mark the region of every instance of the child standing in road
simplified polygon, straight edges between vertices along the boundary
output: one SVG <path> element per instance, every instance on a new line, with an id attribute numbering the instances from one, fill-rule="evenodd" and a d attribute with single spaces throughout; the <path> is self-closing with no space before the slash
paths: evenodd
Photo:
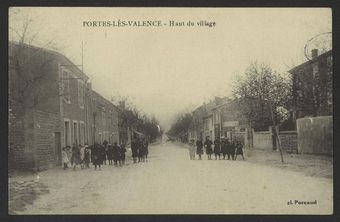
<path id="1" fill-rule="evenodd" d="M 85 167 L 90 168 L 89 163 L 90 163 L 90 159 L 91 151 L 87 144 L 85 145 L 84 154 L 84 161 Z"/>
<path id="2" fill-rule="evenodd" d="M 81 169 L 84 169 L 85 167 L 84 156 L 85 158 L 85 147 L 81 145 L 80 146 L 80 163 Z"/>
<path id="3" fill-rule="evenodd" d="M 68 165 L 67 165 L 69 161 L 68 156 L 66 150 L 66 149 L 64 146 L 62 149 L 62 156 L 63 168 L 65 171 L 68 167 Z"/>
<path id="4" fill-rule="evenodd" d="M 236 146 L 235 161 L 237 159 L 237 155 L 241 155 L 244 161 L 245 159 L 243 155 L 243 146 L 241 142 L 239 141 L 236 142 Z"/>
<path id="5" fill-rule="evenodd" d="M 189 148 L 189 152 L 190 160 L 195 160 L 195 142 L 193 139 L 190 141 Z"/>
<path id="6" fill-rule="evenodd" d="M 122 144 L 118 147 L 120 147 L 119 152 L 120 153 L 121 165 L 124 165 L 125 164 L 125 160 L 126 156 L 125 154 L 127 151 L 125 147 L 125 144 L 124 143 L 120 143 Z"/>

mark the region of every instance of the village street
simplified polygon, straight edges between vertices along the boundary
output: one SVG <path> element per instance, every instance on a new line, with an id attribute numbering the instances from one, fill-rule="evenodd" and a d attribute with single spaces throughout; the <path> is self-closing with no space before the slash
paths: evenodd
<path id="1" fill-rule="evenodd" d="M 85 170 L 78 169 L 75 171 L 71 170 L 53 169 L 41 172 L 34 179 L 45 185 L 50 191 L 40 196 L 32 203 L 25 206 L 26 210 L 14 212 L 16 214 L 255 214 L 282 214 L 286 213 L 309 214 L 332 213 L 333 179 L 306 176 L 300 173 L 253 163 L 239 159 L 235 161 L 219 160 L 206 160 L 206 156 L 201 160 L 190 160 L 187 149 L 183 146 L 172 142 L 164 142 L 150 147 L 150 156 L 148 162 L 133 164 L 128 153 L 127 165 L 121 168 L 104 165 L 102 171 L 94 171 L 93 167 Z M 288 200 L 312 201 L 317 200 L 317 205 L 287 205 Z M 20 178 L 13 178 L 12 180 L 20 180 Z"/>

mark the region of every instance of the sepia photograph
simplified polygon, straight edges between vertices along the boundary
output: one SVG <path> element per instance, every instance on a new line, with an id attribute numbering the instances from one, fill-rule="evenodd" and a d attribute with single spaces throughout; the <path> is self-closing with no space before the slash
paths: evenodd
<path id="1" fill-rule="evenodd" d="M 220 215 L 333 215 L 333 95 L 332 8 L 227 7 L 183 7 L 10 7 L 8 11 L 8 215 L 15 215 Z"/>

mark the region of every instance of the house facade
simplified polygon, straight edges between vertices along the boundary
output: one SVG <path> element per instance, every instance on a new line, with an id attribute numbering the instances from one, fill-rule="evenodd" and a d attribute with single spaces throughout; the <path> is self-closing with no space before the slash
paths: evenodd
<path id="1" fill-rule="evenodd" d="M 192 124 L 189 128 L 188 133 L 189 139 L 197 139 L 199 138 L 204 140 L 208 135 L 212 140 L 214 140 L 223 136 L 230 139 L 232 138 L 233 133 L 238 132 L 244 132 L 246 128 L 249 128 L 245 117 L 241 113 L 238 109 L 234 101 L 224 98 L 215 97 L 214 100 L 201 106 L 197 108 L 192 112 L 193 118 Z"/>
<path id="2" fill-rule="evenodd" d="M 102 144 L 106 140 L 109 144 L 113 144 L 115 142 L 119 143 L 118 112 L 118 108 L 95 91 L 92 91 L 92 97 L 91 95 L 92 103 L 91 111 L 92 117 L 90 121 L 91 123 L 91 142 L 95 141 L 96 142 Z"/>
<path id="3" fill-rule="evenodd" d="M 292 113 L 294 121 L 299 118 L 308 117 L 324 116 L 333 115 L 333 103 L 332 99 L 333 97 L 332 93 L 333 83 L 333 69 L 332 50 L 331 50 L 318 56 L 318 52 L 315 48 L 312 52 L 312 59 L 300 65 L 295 67 L 288 72 L 291 73 L 293 82 L 292 88 L 293 92 L 293 108 Z"/>
<path id="4" fill-rule="evenodd" d="M 104 138 L 110 141 L 118 140 L 118 111 L 114 105 L 92 90 L 89 79 L 79 68 L 63 55 L 54 51 L 14 42 L 10 42 L 9 49 L 9 168 L 28 169 L 40 169 L 49 168 L 61 164 L 61 148 L 78 144 L 91 144 L 95 141 L 101 142 Z M 99 117 L 94 122 L 92 113 L 99 113 Z M 97 123 L 97 129 L 93 128 Z"/>

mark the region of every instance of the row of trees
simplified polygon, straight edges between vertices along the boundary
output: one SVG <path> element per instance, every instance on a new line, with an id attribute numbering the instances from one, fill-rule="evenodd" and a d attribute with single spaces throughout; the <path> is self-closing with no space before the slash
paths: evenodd
<path id="1" fill-rule="evenodd" d="M 173 137 L 178 137 L 178 136 L 186 134 L 193 120 L 193 117 L 191 113 L 182 113 L 184 114 L 180 114 L 176 117 L 175 121 L 168 132 L 167 133 L 168 136 Z"/>
<path id="2" fill-rule="evenodd" d="M 119 106 L 121 110 L 120 115 L 122 115 L 122 118 L 120 118 L 119 127 L 124 128 L 130 128 L 128 129 L 133 131 L 135 130 L 141 133 L 148 138 L 152 142 L 161 137 L 163 133 L 163 130 L 161 129 L 159 121 L 158 121 L 154 115 L 150 117 L 138 109 L 137 109 L 135 105 L 131 103 L 128 103 L 128 98 L 124 97 L 126 98 L 121 98 L 118 100 Z M 115 103 L 114 98 L 115 97 L 112 97 L 111 101 Z"/>

